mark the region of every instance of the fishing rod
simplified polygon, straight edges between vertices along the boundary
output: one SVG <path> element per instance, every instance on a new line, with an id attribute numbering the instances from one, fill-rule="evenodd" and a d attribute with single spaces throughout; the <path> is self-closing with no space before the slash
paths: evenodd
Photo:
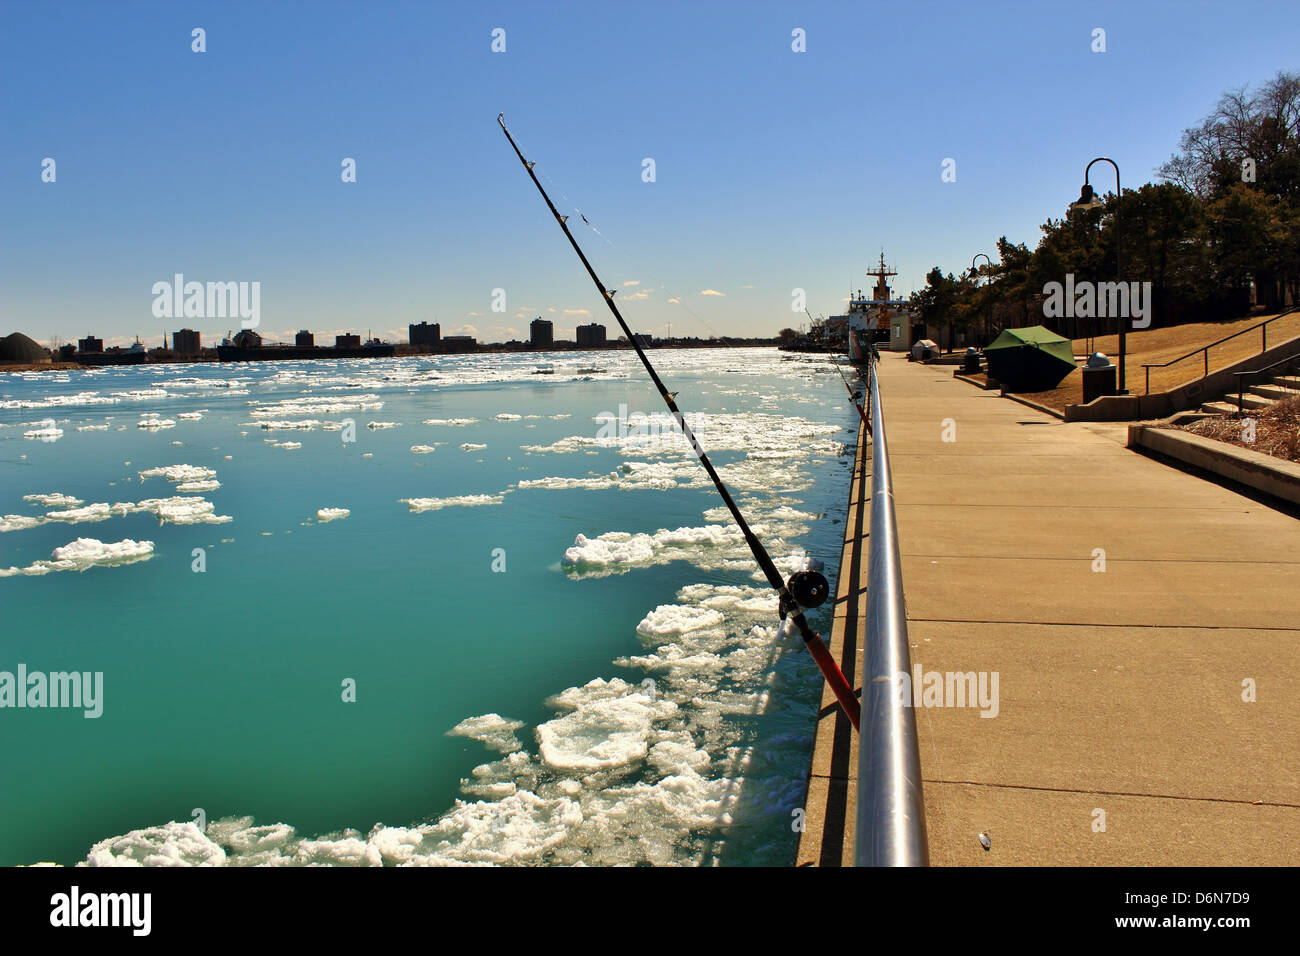
<path id="1" fill-rule="evenodd" d="M 811 629 L 804 615 L 804 609 L 820 606 L 829 597 L 830 587 L 825 577 L 813 570 L 798 571 L 785 581 L 766 549 L 753 532 L 675 402 L 675 394 L 668 391 L 635 335 L 622 316 L 614 301 L 616 291 L 605 287 L 566 224 L 569 217 L 559 213 L 534 172 L 535 163 L 526 159 L 505 125 L 503 113 L 497 117 L 500 127 L 621 328 L 631 344 L 662 398 L 724 502 L 771 587 L 778 592 L 780 619 L 790 618 L 816 662 L 820 671 L 855 728 L 860 726 L 860 704 L 850 685 L 819 635 Z"/>

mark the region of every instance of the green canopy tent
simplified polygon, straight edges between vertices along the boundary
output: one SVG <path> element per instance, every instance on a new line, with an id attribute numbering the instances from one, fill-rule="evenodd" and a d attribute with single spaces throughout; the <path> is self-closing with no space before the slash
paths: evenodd
<path id="1" fill-rule="evenodd" d="M 985 349 L 989 376 L 999 381 L 1010 392 L 1032 392 L 1049 390 L 1056 387 L 1076 367 L 1071 340 L 1059 336 L 1041 325 L 1005 330 Z"/>

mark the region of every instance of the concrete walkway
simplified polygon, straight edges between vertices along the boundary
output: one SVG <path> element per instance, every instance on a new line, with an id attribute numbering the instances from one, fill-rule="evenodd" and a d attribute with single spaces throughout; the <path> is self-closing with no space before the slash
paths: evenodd
<path id="1" fill-rule="evenodd" d="M 1300 521 L 1124 448 L 1125 426 L 1063 422 L 953 379 L 949 368 L 919 366 L 891 353 L 880 363 L 881 395 L 890 447 L 914 669 L 998 674 L 997 716 L 983 718 L 978 707 L 926 706 L 917 713 L 932 864 L 1236 865 L 1300 863 Z M 982 830 L 992 837 L 988 852 L 978 841 Z M 1255 702 L 1242 700 L 1253 682 Z"/>

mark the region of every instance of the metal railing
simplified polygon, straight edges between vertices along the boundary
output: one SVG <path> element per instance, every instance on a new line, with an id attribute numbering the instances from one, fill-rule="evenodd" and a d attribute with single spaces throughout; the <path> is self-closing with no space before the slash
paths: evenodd
<path id="1" fill-rule="evenodd" d="M 868 362 L 871 433 L 871 497 L 867 608 L 863 649 L 864 664 L 857 803 L 855 866 L 927 866 L 929 861 L 915 714 L 907 627 L 892 482 L 877 370 L 879 355 L 873 346 Z"/>
<path id="2" fill-rule="evenodd" d="M 1204 353 L 1204 376 L 1209 377 L 1209 349 L 1235 338 L 1257 330 L 1261 331 L 1261 354 L 1267 350 L 1267 326 L 1273 322 L 1297 311 L 1300 307 L 1293 306 L 1262 322 L 1225 337 L 1165 363 L 1143 365 L 1146 375 L 1146 384 L 1144 394 L 1150 394 L 1150 368 L 1164 368 L 1200 354 Z"/>
<path id="3" fill-rule="evenodd" d="M 1253 370 L 1234 372 L 1238 386 L 1238 397 L 1237 406 L 1239 414 L 1245 414 L 1244 397 L 1245 381 L 1247 377 L 1269 373 L 1276 369 L 1287 368 L 1300 362 L 1300 351 L 1294 354 L 1264 367 Z"/>

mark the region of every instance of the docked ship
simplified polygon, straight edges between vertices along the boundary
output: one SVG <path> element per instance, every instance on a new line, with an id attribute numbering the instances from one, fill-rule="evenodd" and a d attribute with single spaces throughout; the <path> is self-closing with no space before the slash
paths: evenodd
<path id="1" fill-rule="evenodd" d="M 844 321 L 847 327 L 848 350 L 850 361 L 862 361 L 868 343 L 874 343 L 878 349 L 894 351 L 907 351 L 915 338 L 924 337 L 924 330 L 916 327 L 916 319 L 906 298 L 894 298 L 886 278 L 898 275 L 896 271 L 887 267 L 882 250 L 877 268 L 864 273 L 877 279 L 870 299 L 865 297 L 860 289 L 854 294 L 851 290 L 847 315 L 833 317 L 831 321 Z"/>
<path id="2" fill-rule="evenodd" d="M 301 341 L 297 344 L 264 344 L 258 333 L 246 329 L 224 339 L 217 348 L 218 360 L 222 362 L 239 362 L 349 358 L 367 358 L 390 357 L 395 354 L 395 346 L 382 343 L 377 337 L 356 345 L 346 344 L 337 344 L 333 347 L 317 346 L 313 343 Z"/>

